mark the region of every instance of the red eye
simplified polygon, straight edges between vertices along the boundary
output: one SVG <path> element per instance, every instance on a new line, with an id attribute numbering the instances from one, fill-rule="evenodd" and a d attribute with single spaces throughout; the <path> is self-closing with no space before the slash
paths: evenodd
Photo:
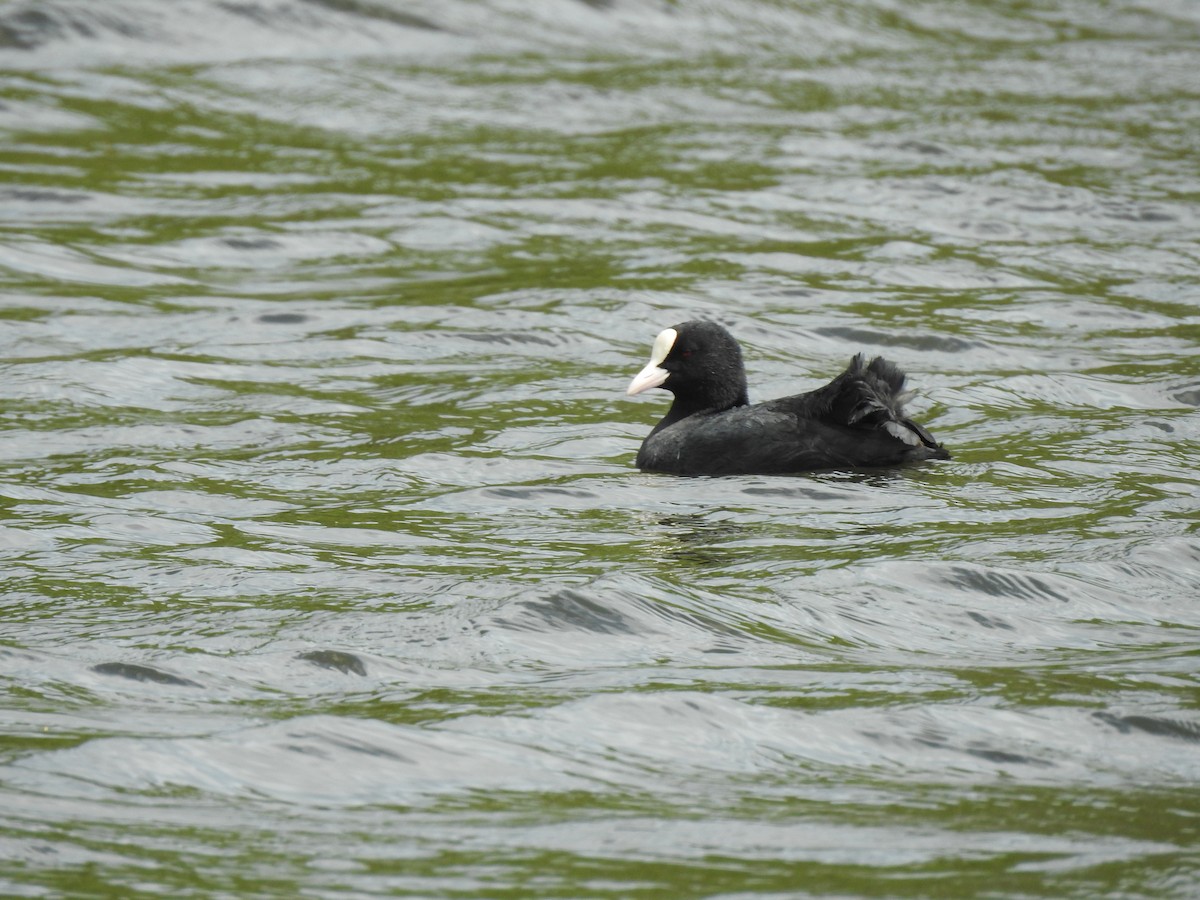
<path id="1" fill-rule="evenodd" d="M 685 359 L 690 357 L 692 354 L 692 350 L 685 350 L 681 352 L 681 357 Z"/>

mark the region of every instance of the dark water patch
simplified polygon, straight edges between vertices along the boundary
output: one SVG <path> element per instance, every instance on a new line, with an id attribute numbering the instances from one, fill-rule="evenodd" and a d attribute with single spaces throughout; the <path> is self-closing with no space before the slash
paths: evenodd
<path id="1" fill-rule="evenodd" d="M 951 335 L 921 334 L 913 335 L 891 332 L 885 332 L 846 326 L 827 326 L 813 329 L 814 333 L 830 337 L 834 337 L 853 343 L 862 343 L 874 346 L 900 346 L 922 351 L 935 351 L 953 353 L 961 353 L 977 349 L 983 345 L 979 342 Z"/>
<path id="2" fill-rule="evenodd" d="M 1032 600 L 1052 600 L 1062 603 L 1070 602 L 1071 596 L 1053 586 L 1048 579 L 1035 575 L 962 566 L 953 566 L 944 574 L 939 576 L 945 583 L 996 598 L 1013 597 Z"/>
<path id="3" fill-rule="evenodd" d="M 963 746 L 957 746 L 944 735 L 940 734 L 934 729 L 926 729 L 913 736 L 912 740 L 917 745 L 927 747 L 933 750 L 951 753 L 962 753 L 999 766 L 1009 765 L 1047 767 L 1052 766 L 1052 762 L 1023 753 L 987 745 L 978 741 L 973 741 Z M 894 736 L 877 733 L 869 736 L 882 741 L 895 740 Z"/>
<path id="4" fill-rule="evenodd" d="M 484 489 L 482 495 L 505 499 L 528 500 L 535 500 L 542 499 L 553 500 L 557 498 L 592 499 L 598 499 L 598 494 L 588 490 L 557 487 L 511 486 Z"/>
<path id="5" fill-rule="evenodd" d="M 1123 204 L 1102 204 L 1101 209 L 1103 214 L 1111 218 L 1133 222 L 1158 223 L 1166 223 L 1178 221 L 1178 217 L 1164 210 L 1146 206 L 1138 207 L 1133 207 Z"/>
<path id="6" fill-rule="evenodd" d="M 563 344 L 563 339 L 550 336 L 527 333 L 503 332 L 471 333 L 458 332 L 455 338 L 487 344 L 508 345 L 537 345 L 551 347 Z"/>
<path id="7" fill-rule="evenodd" d="M 0 197 L 6 197 L 13 200 L 35 203 L 41 203 L 46 202 L 53 203 L 76 204 L 88 201 L 92 198 L 88 194 L 72 193 L 44 189 L 26 188 L 9 188 L 0 190 Z"/>
<path id="8" fill-rule="evenodd" d="M 256 320 L 265 324 L 301 324 L 309 321 L 313 318 L 306 314 L 298 313 L 267 313 L 256 316 Z"/>
<path id="9" fill-rule="evenodd" d="M 1003 765 L 1012 764 L 1026 766 L 1043 766 L 1048 767 L 1053 765 L 1051 762 L 1015 752 L 977 747 L 966 747 L 965 752 L 986 761 Z"/>
<path id="10" fill-rule="evenodd" d="M 973 610 L 969 610 L 966 615 L 986 628 L 1002 629 L 1008 631 L 1013 631 L 1014 627 L 998 617 L 985 615 Z"/>
<path id="11" fill-rule="evenodd" d="M 202 687 L 199 683 L 183 677 L 174 675 L 145 665 L 115 662 L 92 665 L 91 670 L 99 674 L 120 677 L 135 681 L 187 687 Z"/>
<path id="12" fill-rule="evenodd" d="M 935 143 L 914 139 L 909 139 L 900 142 L 894 145 L 897 149 L 914 152 L 926 156 L 942 156 L 951 153 L 944 147 Z"/>
<path id="13" fill-rule="evenodd" d="M 0 17 L 0 47 L 9 47 L 23 49 L 30 49 L 52 38 L 58 30 L 50 16 L 36 10 L 19 10 Z"/>
<path id="14" fill-rule="evenodd" d="M 1200 723 L 1179 719 L 1166 718 L 1134 714 L 1117 714 L 1097 711 L 1093 716 L 1123 734 L 1138 732 L 1152 735 L 1175 738 L 1194 743 L 1200 743 Z"/>
<path id="15" fill-rule="evenodd" d="M 366 676 L 367 672 L 365 664 L 358 656 L 348 652 L 333 650 L 315 650 L 299 653 L 296 658 L 309 662 L 318 667 L 339 671 L 344 674 L 355 674 L 361 676 Z"/>
<path id="16" fill-rule="evenodd" d="M 816 501 L 835 501 L 847 499 L 845 494 L 817 488 L 802 486 L 797 487 L 783 486 L 750 486 L 743 489 L 743 493 L 753 496 L 798 498 Z"/>
<path id="17" fill-rule="evenodd" d="M 35 8 L 15 8 L 0 16 L 0 46 L 30 50 L 52 41 L 75 39 L 97 40 L 107 33 L 140 38 L 147 38 L 151 33 L 140 24 L 73 4 L 46 2 Z"/>
<path id="18" fill-rule="evenodd" d="M 333 735 L 325 734 L 324 741 L 335 747 L 349 752 L 411 765 L 416 765 L 417 761 L 413 756 L 386 747 L 377 742 L 362 740 L 340 739 Z"/>
<path id="19" fill-rule="evenodd" d="M 1190 388 L 1172 393 L 1171 398 L 1184 405 L 1200 407 L 1200 388 Z"/>
<path id="20" fill-rule="evenodd" d="M 242 238 L 230 237 L 228 238 L 222 238 L 221 242 L 233 249 L 238 250 L 258 250 L 279 249 L 283 246 L 279 241 L 269 238 Z"/>
<path id="21" fill-rule="evenodd" d="M 409 28 L 437 32 L 446 31 L 443 27 L 429 18 L 369 0 L 306 0 L 316 5 L 368 19 L 387 22 Z"/>
<path id="22" fill-rule="evenodd" d="M 570 588 L 557 591 L 545 597 L 517 601 L 514 612 L 497 616 L 493 619 L 496 625 L 508 628 L 549 632 L 580 631 L 598 634 L 641 634 L 646 632 L 645 623 L 616 609 L 596 598 Z"/>

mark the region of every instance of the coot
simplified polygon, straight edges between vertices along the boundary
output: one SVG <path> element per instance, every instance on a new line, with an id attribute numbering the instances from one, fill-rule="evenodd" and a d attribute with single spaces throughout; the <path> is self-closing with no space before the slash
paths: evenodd
<path id="1" fill-rule="evenodd" d="M 905 375 L 898 367 L 879 356 L 868 362 L 863 353 L 855 356 L 846 370 L 827 385 L 812 391 L 750 406 L 740 345 L 724 327 L 710 321 L 692 320 L 661 331 L 654 342 L 650 361 L 632 381 L 626 393 L 631 396 L 658 386 L 675 394 L 671 408 L 642 444 L 635 462 L 640 469 L 687 475 L 780 474 L 819 469 L 887 466 L 930 459 L 947 459 L 951 456 L 922 426 L 905 417 L 902 405 Z"/>

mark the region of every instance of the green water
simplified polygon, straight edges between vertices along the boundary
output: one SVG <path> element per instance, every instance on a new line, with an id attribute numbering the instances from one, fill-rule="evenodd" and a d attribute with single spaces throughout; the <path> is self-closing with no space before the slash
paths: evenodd
<path id="1" fill-rule="evenodd" d="M 1200 22 L 1190 4 L 960 3 L 471 3 L 104 4 L 0 2 L 0 684 L 0 893 L 9 896 L 809 897 L 1193 897 L 1200 888 L 1198 439 Z M 910 411 L 953 451 L 953 461 L 891 472 L 695 479 L 640 474 L 631 461 L 667 399 L 623 396 L 660 329 L 697 315 L 725 321 L 744 345 L 753 400 L 818 386 L 858 351 L 886 355 L 910 373 Z"/>

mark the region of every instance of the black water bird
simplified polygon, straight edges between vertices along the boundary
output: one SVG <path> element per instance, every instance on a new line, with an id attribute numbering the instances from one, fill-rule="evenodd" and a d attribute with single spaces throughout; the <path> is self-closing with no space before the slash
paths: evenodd
<path id="1" fill-rule="evenodd" d="M 630 396 L 658 386 L 675 394 L 671 408 L 642 444 L 635 463 L 643 470 L 689 475 L 782 474 L 811 470 L 889 466 L 932 459 L 948 459 L 951 455 L 920 425 L 907 418 L 903 409 L 905 373 L 881 356 L 868 362 L 864 354 L 855 355 L 846 371 L 816 390 L 753 405 L 749 401 L 740 345 L 724 327 L 710 321 L 692 320 L 661 331 L 654 342 L 649 362 L 628 386 Z"/>

